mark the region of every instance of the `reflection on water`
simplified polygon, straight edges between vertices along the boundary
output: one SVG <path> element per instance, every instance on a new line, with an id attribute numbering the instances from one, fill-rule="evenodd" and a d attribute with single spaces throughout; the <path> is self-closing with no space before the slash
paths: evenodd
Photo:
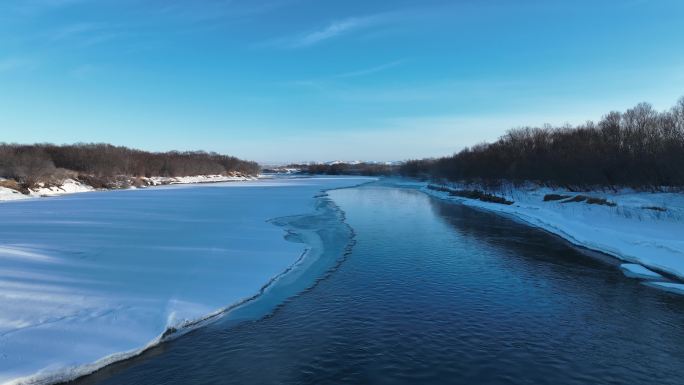
<path id="1" fill-rule="evenodd" d="M 193 332 L 148 355 L 85 379 L 80 383 L 125 384 L 154 384 L 274 383 L 299 384 L 343 383 L 566 384 L 604 383 L 679 384 L 684 375 L 684 299 L 654 290 L 624 276 L 609 262 L 589 257 L 553 236 L 498 216 L 435 200 L 412 190 L 368 186 L 330 192 L 330 196 L 346 212 L 347 222 L 355 229 L 357 242 L 351 255 L 331 274 L 313 288 L 290 299 L 268 317 L 230 327 L 219 323 Z"/>

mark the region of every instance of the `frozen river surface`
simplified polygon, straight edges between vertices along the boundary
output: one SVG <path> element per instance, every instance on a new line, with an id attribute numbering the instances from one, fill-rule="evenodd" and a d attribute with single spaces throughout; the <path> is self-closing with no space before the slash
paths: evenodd
<path id="1" fill-rule="evenodd" d="M 29 376 L 34 380 L 66 379 L 135 353 L 149 344 L 155 344 L 168 328 L 180 328 L 257 294 L 265 284 L 300 260 L 306 247 L 301 239 L 285 240 L 286 228 L 274 225 L 270 219 L 320 212 L 322 200 L 313 198 L 322 190 L 358 184 L 369 180 L 361 178 L 297 178 L 89 193 L 0 204 L 0 384 Z M 306 243 L 315 246 L 318 240 L 311 238 Z"/>

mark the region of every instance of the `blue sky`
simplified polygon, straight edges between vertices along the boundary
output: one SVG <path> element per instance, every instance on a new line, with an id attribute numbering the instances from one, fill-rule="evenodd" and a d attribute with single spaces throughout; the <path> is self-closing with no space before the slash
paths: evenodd
<path id="1" fill-rule="evenodd" d="M 264 162 L 278 162 L 344 159 L 391 160 L 446 155 L 472 144 L 495 139 L 509 128 L 526 125 L 577 123 L 648 100 L 658 109 L 670 108 L 684 91 L 684 2 L 677 0 L 534 1 L 530 0 L 377 1 L 235 0 L 3 0 L 0 4 L 0 142 L 106 142 L 151 150 L 202 149 L 227 153 Z"/>

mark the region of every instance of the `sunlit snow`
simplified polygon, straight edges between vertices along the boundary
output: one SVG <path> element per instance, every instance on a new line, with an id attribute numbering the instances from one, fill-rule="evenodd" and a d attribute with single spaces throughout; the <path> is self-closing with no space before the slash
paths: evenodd
<path id="1" fill-rule="evenodd" d="M 630 263 L 635 263 L 684 278 L 684 194 L 661 192 L 641 192 L 629 190 L 623 190 L 615 192 L 601 191 L 582 193 L 593 197 L 602 198 L 615 203 L 614 207 L 581 202 L 569 203 L 542 200 L 546 194 L 561 194 L 567 196 L 573 196 L 579 194 L 561 189 L 532 187 L 513 188 L 494 192 L 515 203 L 511 205 L 484 202 L 476 200 L 450 196 L 446 193 L 423 188 L 426 193 L 445 199 L 459 201 L 464 204 L 508 215 L 516 219 L 558 235 L 574 244 L 609 254 Z"/>
<path id="2" fill-rule="evenodd" d="M 255 294 L 271 278 L 284 271 L 300 257 L 305 245 L 285 241 L 283 229 L 267 221 L 273 218 L 313 212 L 320 190 L 358 184 L 368 180 L 360 178 L 299 178 L 188 186 L 171 186 L 138 190 L 89 192 L 56 198 L 14 201 L 0 204 L 0 364 L 0 383 L 36 374 L 45 379 L 68 378 L 70 374 L 87 372 L 107 362 L 135 352 L 156 340 L 165 330 L 205 316 Z"/>

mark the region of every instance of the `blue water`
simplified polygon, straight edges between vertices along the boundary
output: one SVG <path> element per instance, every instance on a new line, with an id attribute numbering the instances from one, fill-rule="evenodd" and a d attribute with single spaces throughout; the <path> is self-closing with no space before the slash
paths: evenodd
<path id="1" fill-rule="evenodd" d="M 413 190 L 371 185 L 364 187 L 331 191 L 330 198 L 346 213 L 346 221 L 355 232 L 353 250 L 311 288 L 288 299 L 268 316 L 240 323 L 217 322 L 147 352 L 139 358 L 114 365 L 78 382 L 82 384 L 418 384 L 683 384 L 684 375 L 684 298 L 646 287 L 621 275 L 614 262 L 589 255 L 546 233 L 491 214 L 440 201 Z"/>

